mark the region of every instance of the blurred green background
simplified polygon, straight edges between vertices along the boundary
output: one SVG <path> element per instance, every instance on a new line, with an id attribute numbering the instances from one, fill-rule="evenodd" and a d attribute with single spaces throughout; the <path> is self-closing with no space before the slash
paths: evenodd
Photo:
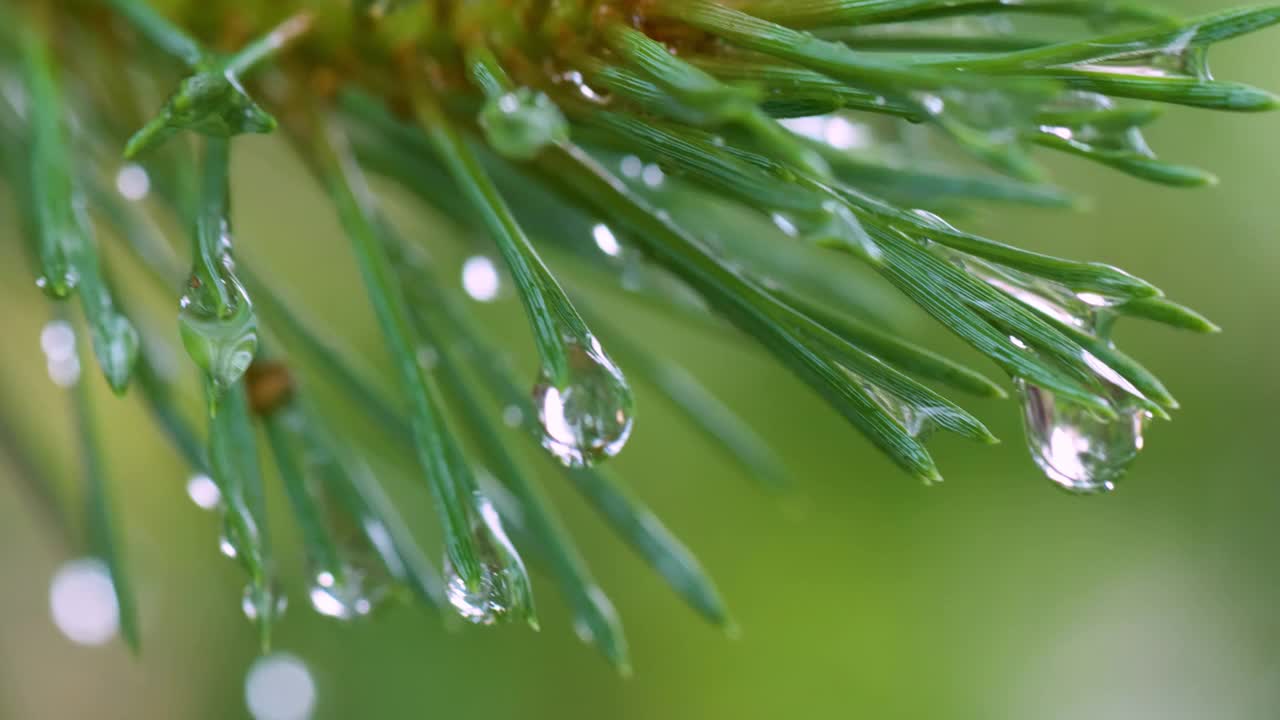
<path id="1" fill-rule="evenodd" d="M 941 438 L 932 444 L 947 482 L 928 489 L 905 477 L 760 351 L 641 313 L 621 315 L 635 332 L 685 362 L 772 441 L 795 472 L 796 496 L 779 501 L 758 490 L 643 385 L 636 436 L 617 464 L 622 474 L 699 556 L 719 584 L 743 632 L 734 640 L 701 622 L 561 484 L 553 472 L 544 478 L 622 616 L 632 647 L 636 676 L 624 680 L 577 638 L 547 575 L 536 575 L 543 632 L 516 627 L 447 631 L 429 611 L 398 605 L 372 621 L 344 627 L 302 608 L 297 542 L 278 490 L 271 499 L 293 607 L 278 630 L 278 648 L 304 659 L 316 679 L 316 718 L 729 718 L 826 717 L 1079 720 L 1260 719 L 1280 714 L 1280 474 L 1276 467 L 1280 290 L 1280 115 L 1232 116 L 1175 109 L 1148 136 L 1165 158 L 1212 169 L 1222 185 L 1194 192 L 1159 188 L 1071 160 L 1054 163 L 1054 179 L 1095 199 L 1089 213 L 986 208 L 966 226 L 1035 249 L 1114 263 L 1152 281 L 1224 326 L 1220 337 L 1199 337 L 1129 321 L 1118 329 L 1124 348 L 1159 373 L 1184 405 L 1172 423 L 1157 423 L 1133 472 L 1113 496 L 1080 499 L 1062 494 L 1040 475 L 1024 450 L 1014 402 L 968 403 L 1006 442 L 991 449 Z M 141 605 L 144 652 L 135 660 L 118 644 L 83 648 L 62 637 L 50 619 L 48 582 L 70 551 L 15 483 L 17 468 L 0 463 L 0 718 L 244 718 L 244 675 L 256 652 L 255 632 L 239 613 L 240 570 L 216 553 L 217 519 L 186 499 L 186 472 L 135 402 L 110 400 L 97 374 L 85 374 L 95 385 L 106 427 L 116 499 Z M 329 319 L 356 348 L 379 348 L 347 251 L 321 201 L 276 141 L 253 137 L 236 143 L 236 207 L 240 253 L 269 266 L 317 318 Z M 51 310 L 28 281 L 7 199 L 0 201 L 0 415 L 70 487 L 75 465 L 66 394 L 48 382 L 37 338 Z M 1214 49 L 1215 73 L 1280 91 L 1280 36 L 1271 31 Z M 902 327 L 936 347 L 981 361 L 916 313 Z M 503 302 L 483 310 L 498 332 L 523 338 L 518 307 L 509 291 Z M 427 520 L 428 498 L 411 479 L 387 474 L 411 517 Z M 172 333 L 172 318 L 157 312 L 146 320 Z M 430 234 L 432 221 L 418 211 L 413 229 Z M 440 256 L 453 269 L 462 255 Z"/>

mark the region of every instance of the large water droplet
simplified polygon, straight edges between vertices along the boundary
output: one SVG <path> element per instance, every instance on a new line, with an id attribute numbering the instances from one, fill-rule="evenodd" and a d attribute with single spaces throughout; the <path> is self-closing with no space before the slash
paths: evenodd
<path id="1" fill-rule="evenodd" d="M 106 565 L 96 558 L 81 558 L 68 562 L 59 568 L 50 585 L 49 598 L 51 615 L 56 626 L 68 639 L 77 644 L 91 646 L 103 645 L 114 637 L 119 627 L 119 607 L 110 573 Z"/>
<path id="2" fill-rule="evenodd" d="M 565 465 L 573 467 L 588 466 L 619 453 L 631 435 L 634 419 L 634 403 L 631 391 L 622 373 L 608 357 L 594 337 L 589 337 L 586 344 L 571 340 L 565 342 L 568 369 L 566 382 L 557 383 L 545 373 L 534 388 L 533 400 L 543 432 L 542 445 Z"/>
<path id="3" fill-rule="evenodd" d="M 479 116 L 479 123 L 492 147 L 506 157 L 518 160 L 529 160 L 536 156 L 545 146 L 568 139 L 568 122 L 559 108 L 545 93 L 522 87 L 487 101 Z"/>
<path id="4" fill-rule="evenodd" d="M 181 337 L 185 348 L 196 364 L 213 382 L 216 388 L 223 389 L 233 384 L 245 373 L 252 361 L 258 345 L 257 322 L 249 297 L 241 284 L 233 278 L 221 279 L 227 292 L 228 306 L 219 312 L 197 286 L 201 282 L 193 278 L 192 291 L 182 298 L 179 319 Z"/>
<path id="5" fill-rule="evenodd" d="M 481 577 L 474 586 L 469 586 L 455 568 L 446 552 L 443 567 L 447 599 L 463 619 L 473 624 L 490 625 L 527 615 L 531 610 L 527 579 L 522 563 L 506 535 L 497 512 L 491 503 L 481 495 L 476 495 L 477 516 L 472 538 L 480 563 Z"/>
<path id="6" fill-rule="evenodd" d="M 312 716 L 316 703 L 317 689 L 313 676 L 303 661 L 288 653 L 276 653 L 256 659 L 245 678 L 245 701 L 254 720 L 306 720 Z"/>
<path id="7" fill-rule="evenodd" d="M 1056 397 L 1047 390 L 1021 380 L 1018 384 L 1024 407 L 1024 426 L 1029 449 L 1035 462 L 1054 483 L 1071 492 L 1079 494 L 1094 494 L 1113 490 L 1117 481 L 1123 476 L 1143 447 L 1145 426 L 1151 417 L 1150 413 L 1122 400 L 1117 402 L 1118 417 L 1114 419 L 1100 419 L 1085 407 Z"/>

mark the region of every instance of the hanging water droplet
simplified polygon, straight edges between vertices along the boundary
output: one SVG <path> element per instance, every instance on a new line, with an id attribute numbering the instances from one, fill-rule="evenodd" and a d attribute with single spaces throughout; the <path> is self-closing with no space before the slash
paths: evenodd
<path id="1" fill-rule="evenodd" d="M 648 188 L 655 189 L 661 187 L 665 181 L 665 174 L 661 168 L 656 164 L 651 163 L 644 168 L 641 174 L 641 180 Z"/>
<path id="2" fill-rule="evenodd" d="M 633 396 L 624 376 L 608 357 L 594 337 L 589 336 L 586 344 L 573 340 L 566 340 L 567 377 L 559 384 L 545 372 L 533 390 L 533 400 L 543 432 L 542 445 L 568 467 L 588 466 L 619 453 L 631 435 L 634 419 Z"/>
<path id="3" fill-rule="evenodd" d="M 111 314 L 101 319 L 93 327 L 90 333 L 95 355 L 110 386 L 117 392 L 123 392 L 127 384 L 140 349 L 140 337 L 136 329 L 128 319 L 118 314 Z"/>
<path id="4" fill-rule="evenodd" d="M 473 519 L 472 538 L 480 564 L 480 579 L 471 587 L 457 571 L 446 552 L 443 565 L 447 599 L 463 619 L 473 624 L 488 625 L 521 617 L 532 619 L 532 600 L 529 593 L 528 580 L 521 560 L 506 535 L 496 508 L 482 495 L 478 494 L 474 496 L 476 513 Z"/>
<path id="5" fill-rule="evenodd" d="M 79 285 L 79 275 L 76 271 L 69 269 L 64 272 L 51 275 L 41 275 L 36 280 L 36 286 L 48 296 L 57 299 L 63 299 L 69 296 Z"/>
<path id="6" fill-rule="evenodd" d="M 1110 491 L 1131 465 L 1144 444 L 1143 431 L 1152 414 L 1123 401 L 1116 402 L 1119 417 L 1110 420 L 1099 418 L 1083 406 L 1055 397 L 1053 393 L 1020 379 L 1017 384 L 1023 400 L 1025 433 L 1032 457 L 1047 476 L 1060 487 L 1077 494 L 1092 494 Z"/>
<path id="7" fill-rule="evenodd" d="M 252 362 L 258 345 L 257 321 L 249 296 L 241 284 L 229 274 L 216 280 L 225 291 L 225 307 L 218 309 L 211 300 L 210 293 L 205 293 L 204 282 L 193 276 L 188 294 L 181 297 L 179 319 L 180 334 L 185 348 L 195 363 L 213 382 L 216 389 L 222 390 L 239 380 Z"/>
<path id="8" fill-rule="evenodd" d="M 343 567 L 340 574 L 324 570 L 315 573 L 308 594 L 313 609 L 320 614 L 340 620 L 350 620 L 369 615 L 390 593 L 389 579 L 377 572 L 351 564 Z"/>
<path id="9" fill-rule="evenodd" d="M 541 150 L 551 144 L 567 140 L 569 133 L 568 123 L 558 106 L 543 92 L 522 87 L 487 101 L 479 115 L 479 123 L 490 145 L 499 153 L 508 158 L 519 160 L 528 160 L 536 157 Z"/>
<path id="10" fill-rule="evenodd" d="M 252 583 L 244 588 L 241 601 L 241 608 L 245 617 L 251 621 L 257 622 L 266 615 L 268 620 L 277 620 L 283 616 L 287 609 L 288 597 L 273 585 L 258 586 Z"/>
<path id="11" fill-rule="evenodd" d="M 575 617 L 572 624 L 576 636 L 585 644 L 590 645 L 594 643 L 594 633 L 588 623 L 582 617 Z"/>
<path id="12" fill-rule="evenodd" d="M 622 158 L 620 162 L 620 170 L 625 177 L 632 179 L 638 179 L 643 171 L 645 166 L 644 160 L 634 155 L 627 155 Z"/>

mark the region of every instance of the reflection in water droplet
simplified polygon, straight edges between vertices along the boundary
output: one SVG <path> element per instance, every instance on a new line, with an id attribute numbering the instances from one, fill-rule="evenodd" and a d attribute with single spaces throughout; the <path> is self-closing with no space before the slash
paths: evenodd
<path id="1" fill-rule="evenodd" d="M 1058 399 L 1050 392 L 1024 381 L 1017 381 L 1023 399 L 1025 432 L 1032 457 L 1048 477 L 1059 486 L 1073 493 L 1092 494 L 1113 490 L 1116 482 L 1123 476 L 1143 446 L 1143 431 L 1151 416 L 1149 412 L 1117 401 L 1119 417 L 1113 420 L 1100 419 L 1082 406 Z"/>
<path id="2" fill-rule="evenodd" d="M 568 369 L 566 381 L 558 385 L 544 373 L 534 389 L 533 400 L 544 433 L 542 445 L 567 466 L 586 466 L 617 454 L 627 442 L 633 427 L 634 413 L 632 393 L 621 372 L 606 355 L 594 337 L 589 337 L 587 346 L 575 341 L 565 341 Z"/>
<path id="3" fill-rule="evenodd" d="M 148 172 L 141 166 L 135 163 L 130 163 L 122 166 L 117 173 L 115 179 L 116 189 L 121 196 L 130 201 L 138 201 L 146 198 L 150 190 L 150 180 Z"/>
<path id="4" fill-rule="evenodd" d="M 527 596 L 523 565 L 506 535 L 497 511 L 484 496 L 476 494 L 477 521 L 472 537 L 480 563 L 481 576 L 476 587 L 470 587 L 456 570 L 446 552 L 443 565 L 447 599 L 463 619 L 473 624 L 486 625 L 519 617 L 530 608 L 524 605 L 531 600 Z"/>
<path id="5" fill-rule="evenodd" d="M 593 238 L 598 248 L 607 255 L 615 257 L 620 255 L 622 249 L 620 244 L 608 226 L 601 224 L 596 224 L 592 230 Z"/>
<path id="6" fill-rule="evenodd" d="M 221 494 L 216 484 L 208 475 L 201 473 L 190 476 L 186 486 L 187 493 L 191 500 L 201 509 L 210 510 L 216 509 L 221 501 Z M 234 548 L 232 550 L 232 557 L 234 557 Z"/>
<path id="7" fill-rule="evenodd" d="M 111 640 L 119 629 L 119 609 L 110 574 L 105 564 L 95 558 L 81 558 L 68 562 L 59 568 L 51 582 L 49 599 L 52 618 L 59 631 L 74 643 L 90 646 L 99 646 Z"/>
<path id="8" fill-rule="evenodd" d="M 495 264 L 486 256 L 474 256 L 469 258 L 464 262 L 462 270 L 462 278 L 463 288 L 470 297 L 481 302 L 489 302 L 497 298 L 501 285 L 501 280 Z"/>
<path id="9" fill-rule="evenodd" d="M 245 678 L 245 698 L 248 709 L 254 720 L 305 720 L 311 717 L 315 707 L 317 691 L 313 676 L 303 661 L 289 653 L 274 653 L 257 659 L 250 668 Z"/>

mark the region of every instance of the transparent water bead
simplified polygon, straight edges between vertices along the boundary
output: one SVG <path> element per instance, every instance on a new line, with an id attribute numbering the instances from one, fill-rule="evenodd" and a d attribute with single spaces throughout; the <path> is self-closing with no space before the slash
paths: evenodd
<path id="1" fill-rule="evenodd" d="M 634 403 L 631 391 L 621 371 L 608 357 L 594 337 L 589 337 L 586 344 L 571 340 L 565 342 L 568 369 L 566 382 L 557 383 L 544 372 L 533 392 L 533 401 L 543 433 L 542 446 L 567 466 L 574 467 L 590 466 L 599 460 L 617 455 L 625 445 L 633 429 L 634 417 Z"/>
<path id="2" fill-rule="evenodd" d="M 241 608 L 245 617 L 251 621 L 257 622 L 265 616 L 270 620 L 280 619 L 285 613 L 288 605 L 288 599 L 286 595 L 273 585 L 265 585 L 261 586 L 251 583 L 244 588 L 241 601 Z"/>
<path id="3" fill-rule="evenodd" d="M 523 564 L 506 535 L 497 512 L 491 503 L 481 495 L 476 495 L 476 506 L 478 521 L 472 538 L 480 561 L 481 576 L 477 584 L 470 587 L 455 568 L 446 552 L 443 563 L 447 600 L 464 620 L 477 625 L 489 625 L 522 617 L 532 618 L 532 601 Z"/>
<path id="4" fill-rule="evenodd" d="M 111 640 L 118 633 L 120 619 L 118 603 L 110 573 L 105 564 L 95 558 L 80 558 L 68 562 L 59 568 L 50 585 L 49 598 L 51 616 L 58 630 L 74 643 L 87 646 L 100 646 Z"/>
<path id="5" fill-rule="evenodd" d="M 186 487 L 186 491 L 190 499 L 200 508 L 206 510 L 214 510 L 221 504 L 221 493 L 216 484 L 209 476 L 203 473 L 196 473 L 189 478 Z"/>
<path id="6" fill-rule="evenodd" d="M 245 701 L 253 720 L 305 720 L 312 717 L 317 699 L 317 687 L 310 670 L 302 660 L 288 653 L 275 653 L 256 659 L 245 677 Z"/>
<path id="7" fill-rule="evenodd" d="M 469 257 L 464 263 L 462 269 L 462 281 L 463 287 L 468 296 L 479 302 L 490 302 L 497 299 L 501 291 L 501 279 L 497 267 L 491 259 L 481 255 Z"/>
<path id="8" fill-rule="evenodd" d="M 113 314 L 102 319 L 100 323 L 94 325 L 90 334 L 94 352 L 110 386 L 118 392 L 122 392 L 127 385 L 131 372 L 139 353 L 141 341 L 136 329 L 128 319 L 121 315 Z"/>
<path id="9" fill-rule="evenodd" d="M 215 308 L 201 289 L 201 281 L 193 276 L 189 292 L 180 301 L 179 327 L 183 344 L 191 358 L 219 389 L 227 388 L 241 378 L 252 362 L 258 344 L 257 321 L 250 300 L 242 285 L 233 278 L 220 280 L 226 292 L 227 306 L 222 312 Z"/>
<path id="10" fill-rule="evenodd" d="M 508 158 L 519 160 L 533 159 L 546 146 L 567 139 L 569 134 L 568 123 L 561 111 L 545 93 L 522 87 L 488 101 L 480 112 L 479 123 L 490 145 L 499 153 Z"/>
<path id="11" fill-rule="evenodd" d="M 40 333 L 40 345 L 45 355 L 48 375 L 55 385 L 64 388 L 73 387 L 80 377 L 81 368 L 75 345 L 76 339 L 75 333 L 70 324 L 62 320 L 53 320 L 46 324 Z"/>
<path id="12" fill-rule="evenodd" d="M 1151 417 L 1149 412 L 1121 402 L 1117 403 L 1118 418 L 1110 420 L 1098 418 L 1086 408 L 1057 398 L 1049 391 L 1024 381 L 1017 381 L 1023 402 L 1025 434 L 1032 457 L 1048 478 L 1067 491 L 1078 494 L 1094 494 L 1112 491 L 1117 481 L 1125 474 L 1144 445 L 1144 430 Z"/>
<path id="13" fill-rule="evenodd" d="M 311 606 L 319 614 L 340 620 L 351 620 L 369 615 L 390 593 L 389 580 L 366 568 L 347 565 L 339 575 L 326 570 L 315 573 L 308 595 Z"/>

